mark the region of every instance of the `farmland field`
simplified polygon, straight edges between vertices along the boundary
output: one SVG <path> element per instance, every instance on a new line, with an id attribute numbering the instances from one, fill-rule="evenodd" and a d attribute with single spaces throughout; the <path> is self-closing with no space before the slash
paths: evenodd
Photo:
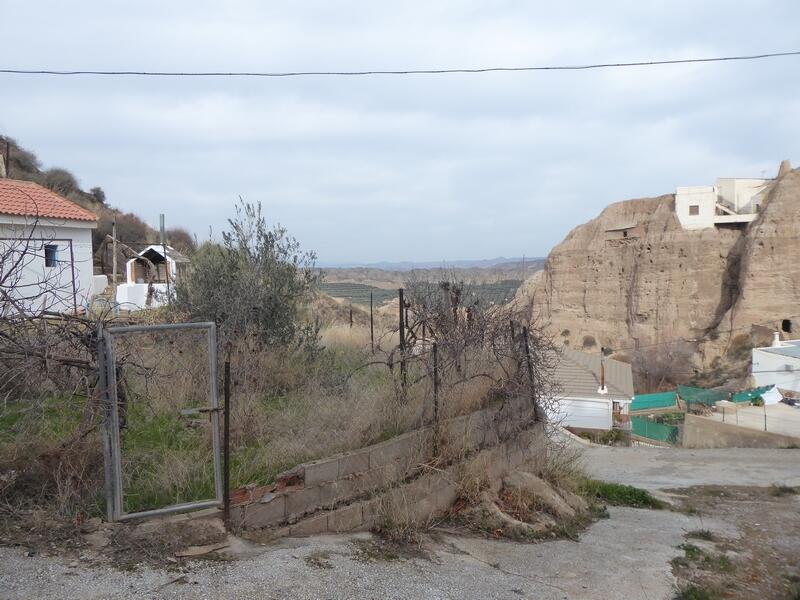
<path id="1" fill-rule="evenodd" d="M 333 297 L 345 299 L 358 304 L 369 305 L 370 293 L 372 293 L 374 303 L 377 307 L 384 302 L 397 297 L 397 290 L 383 289 L 365 284 L 355 283 L 332 282 L 320 284 L 320 290 Z M 479 299 L 486 302 L 503 303 L 508 302 L 514 295 L 521 284 L 521 280 L 504 280 L 492 283 L 483 283 L 468 286 L 469 291 L 474 292 Z"/>

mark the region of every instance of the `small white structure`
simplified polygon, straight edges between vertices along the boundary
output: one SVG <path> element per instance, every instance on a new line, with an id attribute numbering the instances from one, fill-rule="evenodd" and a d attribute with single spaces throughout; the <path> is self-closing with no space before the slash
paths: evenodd
<path id="1" fill-rule="evenodd" d="M 714 186 L 677 187 L 675 197 L 675 210 L 682 227 L 687 230 L 710 228 L 721 225 L 744 224 L 751 222 L 755 219 L 763 202 L 770 179 L 730 178 L 719 178 Z"/>
<path id="2" fill-rule="evenodd" d="M 633 400 L 634 393 L 631 365 L 602 357 L 601 353 L 591 354 L 566 348 L 561 350 L 554 373 L 554 381 L 560 388 L 557 409 L 548 417 L 553 421 L 563 426 L 589 430 L 612 430 L 615 421 L 624 423 L 629 421 L 630 404 Z"/>
<path id="3" fill-rule="evenodd" d="M 129 260 L 126 264 L 126 283 L 118 286 L 116 294 L 116 301 L 123 309 L 134 310 L 157 307 L 166 304 L 175 291 L 175 284 L 180 278 L 190 263 L 189 259 L 173 248 L 168 246 L 157 245 L 150 245 L 139 253 L 138 257 Z"/>
<path id="4" fill-rule="evenodd" d="M 781 341 L 779 333 L 775 331 L 775 339 L 770 347 L 754 348 L 752 352 L 752 375 L 756 386 L 774 385 L 779 389 L 800 393 L 800 340 L 787 340 Z"/>
<path id="5" fill-rule="evenodd" d="M 0 252 L 6 259 L 0 267 L 0 278 L 8 289 L 3 288 L 28 311 L 80 312 L 88 303 L 93 291 L 92 231 L 97 225 L 96 216 L 90 211 L 33 182 L 0 178 Z"/>

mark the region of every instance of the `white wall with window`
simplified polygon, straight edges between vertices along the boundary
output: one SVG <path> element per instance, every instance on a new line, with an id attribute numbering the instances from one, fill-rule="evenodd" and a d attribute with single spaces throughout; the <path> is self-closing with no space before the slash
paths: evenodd
<path id="1" fill-rule="evenodd" d="M 93 274 L 92 229 L 97 225 L 93 222 L 51 219 L 40 219 L 35 228 L 31 217 L 0 214 L 0 253 L 7 254 L 10 250 L 12 258 L 19 259 L 13 293 L 17 299 L 24 300 L 31 309 L 37 310 L 43 307 L 56 311 L 70 311 L 79 310 L 87 304 L 92 294 Z M 13 267 L 5 263 L 2 268 L 6 273 Z M 44 296 L 39 295 L 45 288 L 51 291 Z"/>

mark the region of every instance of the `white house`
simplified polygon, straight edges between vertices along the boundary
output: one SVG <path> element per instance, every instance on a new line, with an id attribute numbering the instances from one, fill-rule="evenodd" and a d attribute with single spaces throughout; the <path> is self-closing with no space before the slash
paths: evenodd
<path id="1" fill-rule="evenodd" d="M 754 348 L 752 352 L 752 375 L 756 386 L 774 385 L 780 390 L 800 393 L 800 340 L 781 340 L 777 331 L 772 345 L 768 347 Z"/>
<path id="2" fill-rule="evenodd" d="M 93 280 L 92 232 L 97 225 L 96 214 L 33 182 L 0 178 L 0 289 L 27 311 L 79 312 L 86 306 L 92 294 Z"/>
<path id="3" fill-rule="evenodd" d="M 125 264 L 126 283 L 118 286 L 116 294 L 116 302 L 123 308 L 132 310 L 157 307 L 166 303 L 175 290 L 175 284 L 182 277 L 190 262 L 186 257 L 172 247 L 160 245 L 151 245 L 139 252 L 139 256 L 131 259 Z"/>
<path id="4" fill-rule="evenodd" d="M 709 228 L 722 225 L 745 224 L 754 221 L 766 196 L 768 185 L 772 180 L 768 179 L 734 178 L 718 178 L 714 186 L 677 187 L 675 197 L 675 208 L 676 214 L 683 229 L 690 230 Z"/>
<path id="5" fill-rule="evenodd" d="M 554 380 L 560 389 L 557 406 L 553 414 L 549 415 L 551 420 L 563 426 L 588 430 L 611 430 L 616 422 L 627 422 L 634 394 L 632 372 L 630 364 L 602 357 L 601 353 L 587 353 L 565 348 L 560 351 L 557 364 L 554 370 Z"/>

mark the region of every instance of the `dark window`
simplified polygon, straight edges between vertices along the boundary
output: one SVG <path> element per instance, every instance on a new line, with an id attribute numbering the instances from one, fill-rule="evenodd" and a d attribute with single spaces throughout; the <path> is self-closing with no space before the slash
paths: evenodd
<path id="1" fill-rule="evenodd" d="M 58 245 L 44 245 L 45 267 L 56 267 L 58 263 Z"/>
<path id="2" fill-rule="evenodd" d="M 699 205 L 690 205 L 689 208 L 689 215 L 691 216 L 695 216 L 699 215 Z"/>
<path id="3" fill-rule="evenodd" d="M 625 230 L 623 232 L 623 238 L 627 238 L 628 236 L 628 232 L 629 231 Z"/>
<path id="4" fill-rule="evenodd" d="M 792 324 L 791 320 L 787 319 L 783 319 L 785 320 L 782 320 L 781 328 L 783 332 L 787 333 L 791 333 L 792 331 Z"/>

